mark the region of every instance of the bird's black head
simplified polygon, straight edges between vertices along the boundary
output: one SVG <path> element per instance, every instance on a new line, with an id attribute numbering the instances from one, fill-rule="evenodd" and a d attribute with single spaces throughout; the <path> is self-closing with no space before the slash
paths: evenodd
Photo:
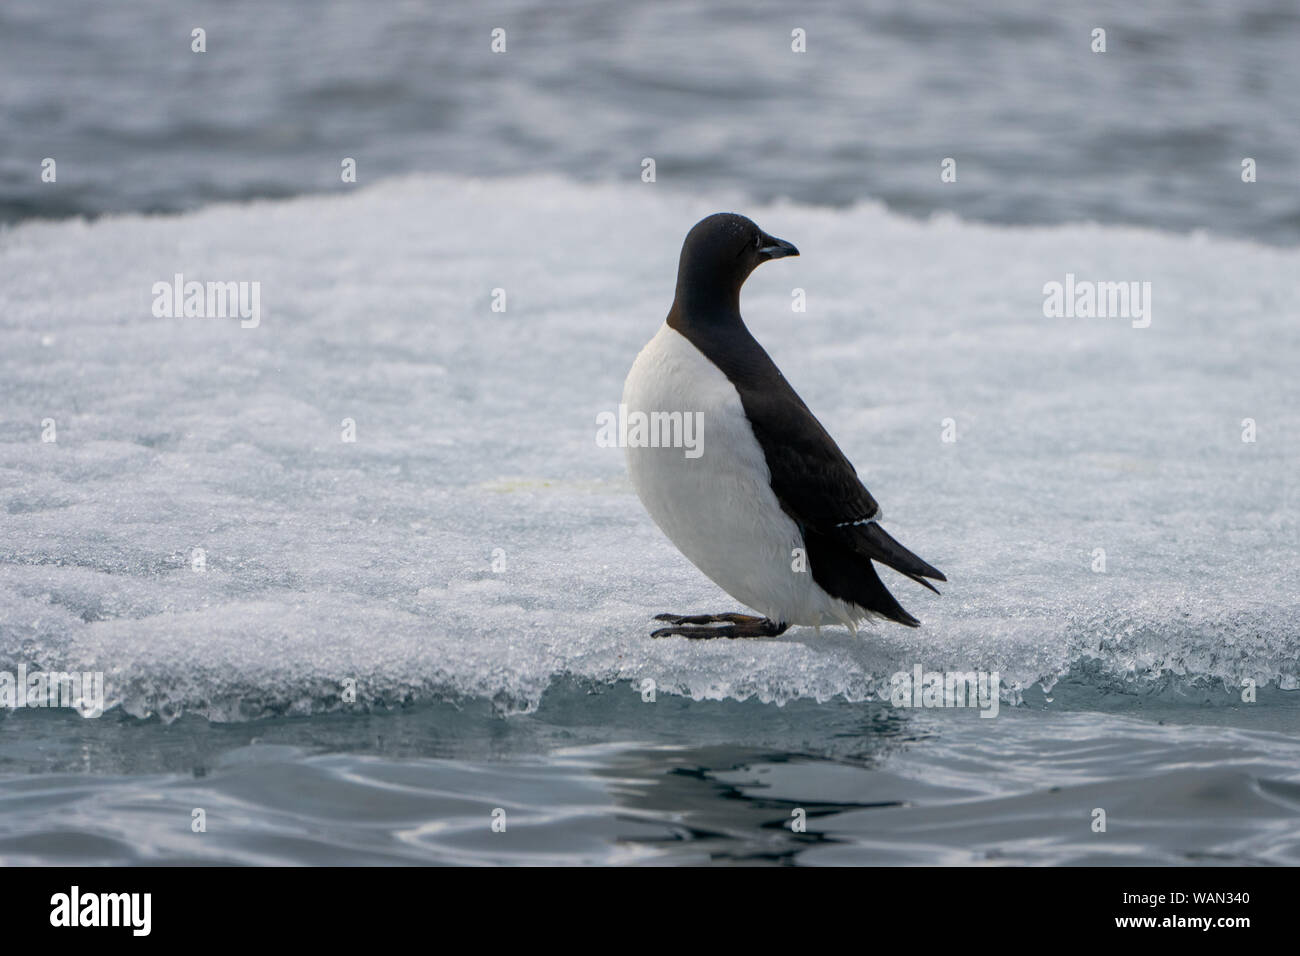
<path id="1" fill-rule="evenodd" d="M 701 220 L 688 233 L 681 252 L 676 292 L 676 305 L 679 309 L 706 312 L 729 309 L 738 314 L 740 288 L 751 272 L 760 264 L 770 259 L 799 255 L 798 249 L 790 243 L 769 235 L 746 217 L 729 213 L 718 213 Z"/>

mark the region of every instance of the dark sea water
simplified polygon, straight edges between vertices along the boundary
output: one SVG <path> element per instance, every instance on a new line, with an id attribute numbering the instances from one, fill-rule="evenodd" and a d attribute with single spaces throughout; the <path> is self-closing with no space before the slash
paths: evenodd
<path id="1" fill-rule="evenodd" d="M 441 3 L 284 2 L 106 3 L 7 0 L 0 9 L 0 219 L 189 209 L 214 201 L 338 190 L 342 157 L 357 159 L 360 183 L 410 171 L 495 175 L 549 172 L 586 181 L 637 181 L 643 158 L 653 157 L 663 187 L 838 205 L 873 198 L 920 217 L 939 209 L 999 223 L 1124 222 L 1182 231 L 1202 229 L 1290 244 L 1300 240 L 1300 57 L 1300 7 L 1289 0 L 1050 3 L 1016 0 L 970 4 L 922 0 L 844 4 L 527 2 Z M 58 188 L 39 181 L 44 157 L 58 162 Z M 940 162 L 957 160 L 957 182 L 940 183 Z M 190 52 L 194 27 L 207 30 L 207 53 Z M 506 29 L 506 53 L 490 53 L 491 31 Z M 1258 182 L 1241 182 L 1241 161 L 1257 162 Z M 1091 52 L 1092 30 L 1106 29 L 1106 53 Z M 791 31 L 806 30 L 806 53 L 791 52 Z"/>
<path id="2" fill-rule="evenodd" d="M 68 711 L 0 710 L 0 864 L 883 864 L 1294 865 L 1300 862 L 1300 724 L 1295 385 L 1295 247 L 1300 236 L 1300 6 L 1287 2 L 731 4 L 5 1 L 0 6 L 0 394 L 0 669 L 90 660 L 120 682 L 108 713 L 88 721 Z M 656 159 L 655 229 L 677 238 L 677 210 L 719 195 L 783 209 L 804 222 L 828 310 L 780 343 L 859 449 L 892 449 L 872 462 L 911 528 L 947 548 L 953 583 L 920 632 L 788 634 L 778 644 L 668 647 L 641 633 L 669 594 L 716 599 L 707 582 L 668 549 L 572 416 L 610 400 L 671 283 L 627 235 L 591 239 L 605 183 L 640 183 L 643 157 Z M 140 322 L 129 304 L 172 262 L 232 262 L 291 289 L 256 340 Z M 1163 278 L 1157 339 L 1019 325 L 1022 292 L 1106 255 Z M 1015 668 L 996 721 L 969 710 L 898 710 L 864 690 L 906 660 Z M 497 275 L 502 247 L 556 249 L 568 241 L 627 268 L 626 284 L 591 276 L 588 262 L 525 261 L 520 326 L 462 320 Z M 890 273 L 826 278 L 827 240 L 864 221 L 895 237 Z M 932 427 L 930 399 L 970 410 L 974 440 L 945 460 L 913 430 Z M 356 407 L 370 414 L 355 462 L 309 430 Z M 316 206 L 276 200 L 340 192 L 344 156 L 375 191 Z M 974 256 L 948 215 L 1020 228 L 978 234 L 999 259 Z M 1095 534 L 1113 549 L 1116 574 L 1074 574 Z M 31 438 L 48 407 L 64 430 L 56 458 Z M 495 578 L 483 556 L 496 540 L 509 541 L 515 578 Z M 1236 422 L 1261 417 L 1259 453 L 1242 465 Z M 361 672 L 373 692 L 340 707 L 335 677 Z M 201 540 L 212 552 L 208 577 L 189 574 L 187 554 Z M 915 229 L 854 205 L 871 201 L 929 224 Z M 627 677 L 665 675 L 652 704 Z M 1082 221 L 1147 227 L 1152 233 L 1063 226 Z M 446 191 L 507 200 L 438 204 Z M 111 218 L 127 213 L 182 214 L 167 222 Z M 489 52 L 493 28 L 507 29 L 507 53 Z M 40 182 L 43 158 L 57 159 L 58 183 Z M 190 52 L 192 28 L 207 30 L 207 53 Z M 1090 51 L 1092 28 L 1107 29 L 1107 53 Z M 943 158 L 957 159 L 957 182 L 939 182 Z M 453 210 L 447 221 L 420 223 L 424 208 Z M 807 53 L 790 51 L 792 29 L 807 30 Z M 1182 265 L 1199 248 L 1203 286 Z M 1241 182 L 1244 157 L 1257 161 L 1258 182 Z"/>
<path id="3" fill-rule="evenodd" d="M 21 713 L 0 724 L 0 854 L 8 863 L 438 864 L 585 864 L 1300 865 L 1300 741 L 1294 736 L 1296 702 L 1275 700 L 1252 715 L 1227 707 L 1133 704 L 1134 715 L 1026 707 L 1002 715 L 993 734 L 974 713 L 904 716 L 894 709 L 861 704 L 796 702 L 781 710 L 764 704 L 671 699 L 651 713 L 629 686 L 582 688 L 561 682 L 533 715 L 502 720 L 485 705 L 423 707 L 367 718 L 325 717 L 218 726 L 199 720 L 108 727 L 73 716 Z M 191 829 L 195 808 L 205 811 L 205 831 Z M 1105 833 L 1093 829 L 1097 807 L 1107 812 Z M 504 811 L 505 831 L 491 828 L 495 811 Z M 801 811 L 806 830 L 791 827 Z"/>

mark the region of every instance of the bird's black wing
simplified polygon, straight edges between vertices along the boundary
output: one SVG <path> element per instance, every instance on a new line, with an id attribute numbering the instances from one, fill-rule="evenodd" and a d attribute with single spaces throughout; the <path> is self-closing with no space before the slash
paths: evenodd
<path id="1" fill-rule="evenodd" d="M 775 378 L 762 383 L 762 387 L 737 389 L 771 473 L 771 484 L 784 509 L 806 531 L 864 556 L 877 560 L 935 591 L 923 578 L 946 580 L 942 573 L 900 545 L 877 524 L 880 508 L 833 439 L 777 370 Z"/>
<path id="2" fill-rule="evenodd" d="M 813 579 L 828 593 L 911 627 L 920 622 L 901 607 L 879 578 L 871 561 L 878 561 L 935 591 L 924 579 L 946 580 L 943 574 L 901 546 L 878 526 L 880 507 L 861 482 L 852 465 L 737 316 L 735 322 L 685 322 L 675 305 L 667 320 L 721 370 L 736 389 L 769 468 L 771 485 L 782 508 L 800 526 Z"/>

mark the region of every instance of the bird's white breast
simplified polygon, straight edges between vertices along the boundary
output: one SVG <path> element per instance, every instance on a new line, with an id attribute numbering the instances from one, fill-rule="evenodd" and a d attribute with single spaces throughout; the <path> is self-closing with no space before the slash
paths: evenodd
<path id="1" fill-rule="evenodd" d="M 623 398 L 629 417 L 635 412 L 700 413 L 700 457 L 688 457 L 681 447 L 626 447 L 630 478 L 641 501 L 657 525 L 692 563 L 734 598 L 777 622 L 812 625 L 835 621 L 850 624 L 863 613 L 828 595 L 815 583 L 802 555 L 803 542 L 797 526 L 783 511 L 770 485 L 770 475 L 764 454 L 745 415 L 739 394 L 724 373 L 680 333 L 665 324 L 639 354 L 626 380 Z"/>

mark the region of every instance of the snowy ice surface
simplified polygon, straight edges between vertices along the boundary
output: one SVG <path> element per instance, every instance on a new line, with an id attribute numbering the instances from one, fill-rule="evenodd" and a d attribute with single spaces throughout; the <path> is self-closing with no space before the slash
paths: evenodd
<path id="1" fill-rule="evenodd" d="M 339 195 L 208 208 L 185 215 L 26 224 L 0 233 L 0 666 L 106 671 L 113 702 L 132 715 L 197 713 L 224 720 L 337 708 L 348 677 L 363 708 L 434 697 L 489 697 L 506 709 L 532 706 L 560 674 L 595 683 L 654 678 L 660 691 L 704 698 L 864 698 L 911 666 L 999 669 L 1005 686 L 1081 682 L 1107 693 L 1186 693 L 1252 679 L 1294 689 L 1300 679 L 1296 469 L 1300 462 L 1300 250 L 1091 224 L 1015 229 L 897 217 L 874 205 L 834 209 L 685 195 L 659 185 L 589 187 L 544 177 L 497 181 L 418 176 Z M 797 629 L 773 640 L 650 640 L 652 614 L 739 609 L 673 549 L 644 514 L 626 479 L 621 451 L 596 445 L 596 414 L 616 409 L 627 368 L 668 311 L 681 237 L 701 215 L 733 207 L 800 247 L 803 256 L 761 266 L 741 299 L 750 326 L 883 503 L 887 529 L 950 577 L 939 598 L 886 570 L 887 581 L 923 628 Z M 260 281 L 263 317 L 256 329 L 229 319 L 154 318 L 151 286 L 180 272 L 189 280 Z M 1152 283 L 1152 323 L 1043 317 L 1043 285 L 1065 278 Z M 806 289 L 807 312 L 791 310 L 792 288 Z M 356 443 L 341 441 L 343 418 L 356 420 Z M 57 442 L 41 442 L 43 419 L 55 419 Z M 1257 422 L 1257 442 L 1242 442 L 1244 418 Z M 507 312 L 490 309 L 495 288 L 506 290 Z M 955 421 L 957 441 L 941 441 L 944 419 Z M 193 549 L 205 549 L 206 571 L 191 568 Z M 1093 572 L 1096 548 L 1105 549 L 1106 573 Z"/>

